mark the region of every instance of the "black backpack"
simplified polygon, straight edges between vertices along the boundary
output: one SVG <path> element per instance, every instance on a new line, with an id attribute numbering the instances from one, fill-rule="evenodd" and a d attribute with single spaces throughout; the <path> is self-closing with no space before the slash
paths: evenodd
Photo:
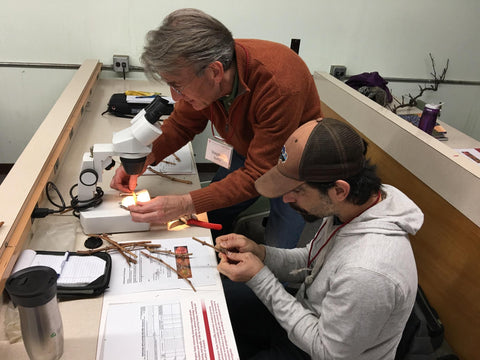
<path id="1" fill-rule="evenodd" d="M 144 108 L 148 106 L 151 102 L 127 102 L 127 95 L 124 93 L 116 93 L 111 96 L 108 103 L 107 109 L 102 115 L 108 112 L 115 116 L 120 117 L 132 118 L 140 112 Z M 169 104 L 166 108 L 164 115 L 169 115 L 173 110 L 173 104 Z M 153 102 L 154 96 L 149 97 Z"/>
<path id="2" fill-rule="evenodd" d="M 397 349 L 395 360 L 458 360 L 458 357 L 452 353 L 442 356 L 436 356 L 436 350 L 440 348 L 444 341 L 444 327 L 435 309 L 430 304 L 420 286 L 418 288 L 415 303 L 402 335 L 402 337 Z"/>

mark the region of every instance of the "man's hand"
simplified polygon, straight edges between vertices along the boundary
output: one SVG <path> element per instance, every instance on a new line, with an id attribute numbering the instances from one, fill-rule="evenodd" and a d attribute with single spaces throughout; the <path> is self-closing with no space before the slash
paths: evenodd
<path id="1" fill-rule="evenodd" d="M 247 282 L 260 271 L 264 266 L 263 261 L 265 257 L 265 247 L 256 243 L 242 235 L 234 234 L 229 234 L 216 238 L 216 245 L 229 251 L 225 254 L 223 253 L 219 253 L 220 260 L 221 260 L 217 267 L 218 271 L 234 281 Z"/>
<path id="2" fill-rule="evenodd" d="M 139 202 L 135 205 L 129 206 L 128 210 L 130 211 L 133 222 L 164 223 L 176 219 L 185 215 L 195 214 L 195 209 L 190 194 L 183 195 L 159 196 L 147 202 Z"/>
<path id="3" fill-rule="evenodd" d="M 225 235 L 217 237 L 216 241 L 216 245 L 232 252 L 238 252 L 243 253 L 250 252 L 254 254 L 263 262 L 265 257 L 265 247 L 249 239 L 242 235 L 232 233 L 232 234 Z"/>
<path id="4" fill-rule="evenodd" d="M 122 192 L 131 192 L 135 190 L 137 183 L 138 175 L 130 175 L 126 173 L 123 166 L 119 166 L 116 170 L 114 175 L 111 181 L 110 186 L 111 188 L 116 189 Z"/>
<path id="5" fill-rule="evenodd" d="M 262 261 L 254 254 L 250 252 L 240 253 L 229 252 L 226 254 L 219 252 L 220 262 L 217 266 L 218 271 L 226 276 L 233 281 L 242 282 L 248 281 L 262 269 L 264 265 Z"/>
<path id="6" fill-rule="evenodd" d="M 137 185 L 137 181 L 138 177 L 145 172 L 149 165 L 155 161 L 155 157 L 153 153 L 150 153 L 147 157 L 142 170 L 140 174 L 136 175 L 131 175 L 127 174 L 127 173 L 122 165 L 117 168 L 113 177 L 110 184 L 110 188 L 116 189 L 122 192 L 133 192 Z"/>

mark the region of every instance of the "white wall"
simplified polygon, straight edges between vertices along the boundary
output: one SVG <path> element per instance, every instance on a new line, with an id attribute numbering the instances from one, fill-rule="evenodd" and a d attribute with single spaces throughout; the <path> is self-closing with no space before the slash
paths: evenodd
<path id="1" fill-rule="evenodd" d="M 146 32 L 159 26 L 164 16 L 176 8 L 197 7 L 213 15 L 226 24 L 237 38 L 263 38 L 290 45 L 290 38 L 301 38 L 300 54 L 312 71 L 329 71 L 331 64 L 346 64 L 348 74 L 377 71 L 384 77 L 429 78 L 431 69 L 428 53 L 433 53 L 440 71 L 447 58 L 451 60 L 446 79 L 480 81 L 480 23 L 478 19 L 480 4 L 479 0 L 406 0 L 402 1 L 368 0 L 300 0 L 296 2 L 275 0 L 228 2 L 211 0 L 195 1 L 180 0 L 172 1 L 150 0 L 139 1 L 85 0 L 81 1 L 61 0 L 37 1 L 3 1 L 0 16 L 0 62 L 38 62 L 80 64 L 86 58 L 97 58 L 105 64 L 111 64 L 113 53 L 129 55 L 131 64 L 138 66 Z M 0 103 L 0 163 L 13 163 L 74 73 L 70 70 L 44 70 L 0 68 L 0 77 L 3 87 Z M 480 140 L 480 122 L 479 87 L 443 85 L 438 93 L 426 96 L 425 100 L 433 102 L 445 101 L 442 119 Z M 416 89 L 416 84 L 392 84 L 395 95 L 401 95 L 411 88 Z M 141 76 L 130 72 L 130 76 Z"/>

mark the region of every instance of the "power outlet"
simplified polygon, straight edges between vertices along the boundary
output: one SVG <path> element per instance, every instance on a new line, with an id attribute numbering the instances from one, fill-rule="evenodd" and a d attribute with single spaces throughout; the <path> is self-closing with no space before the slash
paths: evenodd
<path id="1" fill-rule="evenodd" d="M 300 43 L 301 39 L 296 39 L 292 38 L 290 47 L 295 53 L 299 54 Z"/>
<path id="2" fill-rule="evenodd" d="M 331 65 L 330 70 L 330 74 L 339 79 L 341 79 L 346 76 L 346 66 L 340 65 Z"/>
<path id="3" fill-rule="evenodd" d="M 129 56 L 127 55 L 113 55 L 113 71 L 121 73 L 125 73 L 129 71 Z"/>

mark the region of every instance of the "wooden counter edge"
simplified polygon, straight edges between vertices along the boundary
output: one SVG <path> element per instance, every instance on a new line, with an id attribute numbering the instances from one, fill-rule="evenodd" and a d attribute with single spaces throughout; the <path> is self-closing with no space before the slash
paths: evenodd
<path id="1" fill-rule="evenodd" d="M 82 115 L 86 104 L 100 73 L 102 64 L 97 60 L 86 60 L 81 66 L 63 92 L 22 153 L 0 187 L 0 198 L 3 209 L 8 208 L 8 212 L 2 211 L 2 220 L 4 224 L 0 230 L 0 292 L 4 289 L 5 283 L 24 244 L 31 226 L 31 213 L 39 200 L 47 182 L 54 172 L 58 161 L 68 148 L 70 141 L 71 132 Z M 39 144 L 44 144 L 47 142 L 46 154 L 39 152 Z M 28 185 L 23 189 L 18 188 L 17 183 L 26 181 Z"/>

